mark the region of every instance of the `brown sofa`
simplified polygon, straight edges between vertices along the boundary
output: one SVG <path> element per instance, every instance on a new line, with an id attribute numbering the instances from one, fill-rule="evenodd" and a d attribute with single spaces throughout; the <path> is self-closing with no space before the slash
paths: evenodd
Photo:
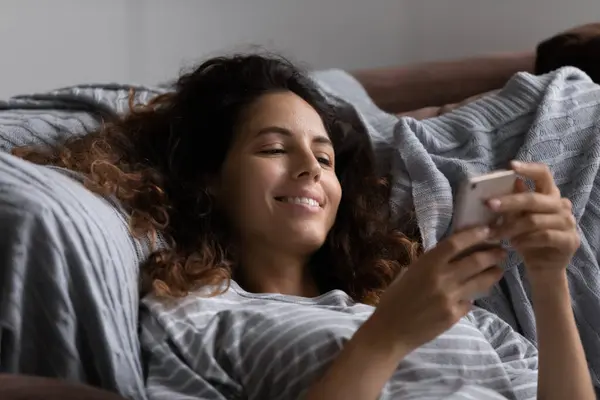
<path id="1" fill-rule="evenodd" d="M 91 387 L 86 385 L 70 383 L 54 379 L 16 375 L 0 374 L 0 399 L 3 400 L 124 400 L 124 398 L 113 393 Z"/>

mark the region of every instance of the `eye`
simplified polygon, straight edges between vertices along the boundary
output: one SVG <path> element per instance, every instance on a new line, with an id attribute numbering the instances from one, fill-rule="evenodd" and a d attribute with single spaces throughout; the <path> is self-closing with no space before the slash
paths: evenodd
<path id="1" fill-rule="evenodd" d="M 330 159 L 325 157 L 317 157 L 318 162 L 322 164 L 327 166 L 331 166 L 332 163 Z"/>
<path id="2" fill-rule="evenodd" d="M 272 155 L 281 154 L 285 153 L 285 150 L 281 148 L 275 148 L 271 149 L 268 149 L 260 151 L 259 153 L 262 154 Z"/>

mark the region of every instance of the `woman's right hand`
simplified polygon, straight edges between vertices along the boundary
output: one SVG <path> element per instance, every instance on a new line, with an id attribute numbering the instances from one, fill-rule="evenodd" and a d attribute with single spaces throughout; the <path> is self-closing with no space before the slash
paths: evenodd
<path id="1" fill-rule="evenodd" d="M 501 248 L 482 251 L 454 260 L 458 256 L 464 251 L 484 241 L 489 236 L 489 228 L 479 227 L 456 233 L 442 241 L 435 247 L 424 254 L 390 285 L 383 296 L 372 318 L 382 323 L 374 324 L 381 327 L 378 331 L 380 339 L 387 338 L 406 350 L 411 351 L 432 340 L 450 328 L 471 310 L 472 300 L 476 295 L 487 292 L 502 277 L 502 269 L 497 266 L 507 254 Z"/>
<path id="2" fill-rule="evenodd" d="M 385 384 L 393 374 L 399 363 L 407 354 L 446 331 L 470 310 L 472 297 L 486 291 L 501 277 L 501 270 L 496 266 L 504 256 L 503 250 L 482 251 L 454 261 L 464 251 L 484 241 L 488 235 L 484 229 L 476 228 L 455 234 L 441 242 L 434 248 L 423 255 L 389 286 L 373 314 L 354 334 L 320 380 L 312 386 L 305 398 L 315 400 L 336 398 L 369 399 L 377 398 Z"/>

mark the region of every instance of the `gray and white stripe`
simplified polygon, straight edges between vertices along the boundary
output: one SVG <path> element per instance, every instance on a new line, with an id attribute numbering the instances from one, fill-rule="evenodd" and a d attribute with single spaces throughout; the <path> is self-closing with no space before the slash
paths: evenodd
<path id="1" fill-rule="evenodd" d="M 142 329 L 141 342 L 148 364 L 148 395 L 150 399 L 184 398 L 215 399 L 298 399 L 325 370 L 372 311 L 372 307 L 354 302 L 342 291 L 333 291 L 314 299 L 278 295 L 250 294 L 233 281 L 230 290 L 216 297 L 204 297 L 196 293 L 178 301 L 163 302 L 151 295 L 142 300 L 141 323 Z M 382 393 L 382 398 L 399 399 L 419 398 L 424 399 L 452 398 L 457 399 L 532 399 L 536 398 L 537 354 L 535 347 L 499 318 L 478 308 L 437 339 L 416 350 L 403 360 Z"/>

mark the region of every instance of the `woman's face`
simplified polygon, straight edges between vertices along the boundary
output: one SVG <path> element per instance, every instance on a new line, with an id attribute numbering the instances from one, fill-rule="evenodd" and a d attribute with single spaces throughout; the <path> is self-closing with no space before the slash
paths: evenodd
<path id="1" fill-rule="evenodd" d="M 217 187 L 217 197 L 220 207 L 225 210 L 236 235 L 244 246 L 269 246 L 274 250 L 294 252 L 304 256 L 312 253 L 322 246 L 335 220 L 341 197 L 341 187 L 334 170 L 335 164 L 335 154 L 322 120 L 316 111 L 300 97 L 290 92 L 280 92 L 263 95 L 245 110 L 234 141 L 225 160 Z"/>

